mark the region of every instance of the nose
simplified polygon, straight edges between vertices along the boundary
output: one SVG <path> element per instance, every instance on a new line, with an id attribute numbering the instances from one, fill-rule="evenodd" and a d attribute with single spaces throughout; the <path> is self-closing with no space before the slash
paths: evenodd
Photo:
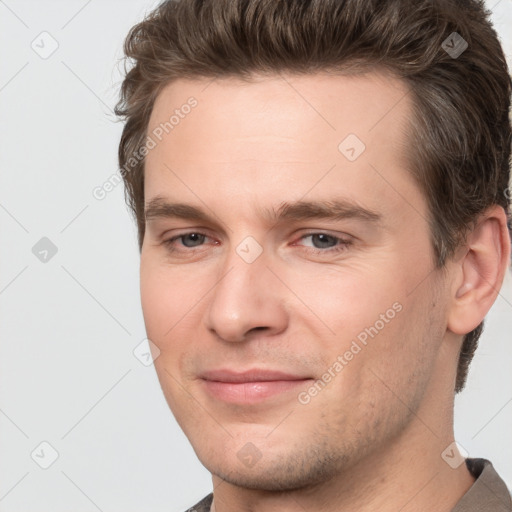
<path id="1" fill-rule="evenodd" d="M 208 330 L 224 341 L 233 342 L 240 342 L 248 340 L 253 334 L 261 336 L 263 331 L 267 337 L 286 330 L 288 319 L 285 296 L 286 290 L 267 266 L 270 258 L 264 252 L 254 261 L 250 263 L 245 261 L 233 250 L 223 266 L 218 280 L 209 297 L 210 301 L 205 313 L 205 323 Z"/>

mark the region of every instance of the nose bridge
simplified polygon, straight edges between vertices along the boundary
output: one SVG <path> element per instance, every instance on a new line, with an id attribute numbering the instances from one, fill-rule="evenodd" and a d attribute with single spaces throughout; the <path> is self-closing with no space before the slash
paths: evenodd
<path id="1" fill-rule="evenodd" d="M 229 341 L 242 341 L 250 329 L 265 328 L 273 332 L 283 329 L 286 323 L 286 314 L 280 299 L 280 289 L 270 282 L 276 279 L 266 267 L 270 256 L 253 237 L 246 237 L 237 246 L 232 249 L 224 261 L 218 280 L 212 291 L 209 302 L 209 306 L 205 317 L 206 327 L 222 338 Z"/>

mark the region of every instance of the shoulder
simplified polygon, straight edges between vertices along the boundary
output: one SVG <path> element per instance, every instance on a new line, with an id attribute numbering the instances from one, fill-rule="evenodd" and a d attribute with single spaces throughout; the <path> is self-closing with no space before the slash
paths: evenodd
<path id="1" fill-rule="evenodd" d="M 213 499 L 213 494 L 211 493 L 195 505 L 187 510 L 186 512 L 209 512 Z"/>
<path id="2" fill-rule="evenodd" d="M 512 500 L 510 492 L 505 483 L 496 471 L 490 461 L 483 459 L 467 459 L 466 464 L 469 470 L 475 479 L 474 484 L 461 499 L 452 512 L 479 512 L 484 510 L 487 512 L 512 512 Z"/>

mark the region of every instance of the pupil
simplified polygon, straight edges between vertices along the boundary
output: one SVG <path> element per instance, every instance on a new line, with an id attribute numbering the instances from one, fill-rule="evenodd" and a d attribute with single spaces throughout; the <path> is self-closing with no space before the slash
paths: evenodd
<path id="1" fill-rule="evenodd" d="M 192 233 L 188 235 L 187 235 L 183 238 L 183 242 L 185 246 L 190 247 L 192 247 L 203 241 L 204 236 L 197 233 Z M 187 242 L 192 242 L 190 243 Z"/>
<path id="2" fill-rule="evenodd" d="M 331 237 L 327 235 L 323 234 L 318 234 L 320 235 L 313 235 L 313 242 L 315 239 L 319 242 L 320 248 L 324 248 L 327 246 L 329 246 L 329 242 L 332 242 Z"/>

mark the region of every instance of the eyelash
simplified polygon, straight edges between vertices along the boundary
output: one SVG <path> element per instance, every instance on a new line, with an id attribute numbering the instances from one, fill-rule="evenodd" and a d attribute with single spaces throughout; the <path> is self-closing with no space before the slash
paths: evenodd
<path id="1" fill-rule="evenodd" d="M 312 248 L 306 248 L 307 252 L 315 254 L 327 254 L 338 253 L 345 250 L 352 245 L 352 241 L 321 232 L 313 232 L 302 235 L 299 240 L 317 235 L 324 235 L 338 242 L 338 245 L 324 249 Z M 191 232 L 183 233 L 164 241 L 163 244 L 172 252 L 177 252 L 176 248 L 173 246 L 174 242 L 187 236 L 193 234 L 204 236 L 205 238 L 209 238 L 206 234 L 192 230 Z M 188 248 L 182 246 L 186 249 L 192 250 L 196 247 Z"/>

